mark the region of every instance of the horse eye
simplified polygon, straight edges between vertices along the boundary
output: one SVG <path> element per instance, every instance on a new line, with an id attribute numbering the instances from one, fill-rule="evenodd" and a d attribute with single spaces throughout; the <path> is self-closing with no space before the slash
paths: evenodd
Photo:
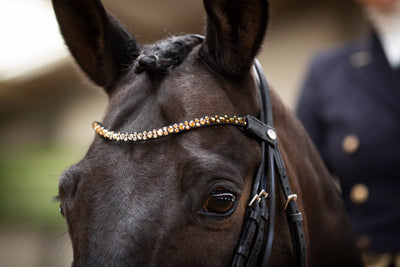
<path id="1" fill-rule="evenodd" d="M 220 190 L 216 191 L 214 191 L 208 198 L 204 204 L 203 206 L 203 210 L 208 213 L 225 214 L 229 212 L 234 208 L 236 200 L 236 196 L 232 193 Z"/>
<path id="2" fill-rule="evenodd" d="M 63 208 L 62 209 L 61 204 L 59 210 L 61 215 L 65 220 L 65 214 Z"/>

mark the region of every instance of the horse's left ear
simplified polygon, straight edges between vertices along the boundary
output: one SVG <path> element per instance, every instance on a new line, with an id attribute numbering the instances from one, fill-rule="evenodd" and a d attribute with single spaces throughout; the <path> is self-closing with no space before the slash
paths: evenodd
<path id="1" fill-rule="evenodd" d="M 268 0 L 204 0 L 204 4 L 207 14 L 207 24 L 205 41 L 200 51 L 202 58 L 211 66 L 220 72 L 230 76 L 236 76 L 244 73 L 250 70 L 253 61 L 262 43 L 268 22 Z"/>
<path id="2" fill-rule="evenodd" d="M 52 0 L 55 12 L 60 28 L 62 34 L 72 54 L 79 65 L 95 83 L 105 88 L 108 93 L 110 93 L 115 82 L 137 56 L 139 49 L 139 45 L 136 41 L 132 33 L 114 17 L 105 11 L 104 7 L 99 0 Z"/>

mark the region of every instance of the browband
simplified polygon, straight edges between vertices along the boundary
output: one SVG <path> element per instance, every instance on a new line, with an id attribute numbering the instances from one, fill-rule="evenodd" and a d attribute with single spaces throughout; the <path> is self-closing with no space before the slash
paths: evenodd
<path id="1" fill-rule="evenodd" d="M 275 130 L 267 125 L 262 124 L 259 120 L 254 117 L 249 115 L 243 116 L 213 115 L 215 116 L 207 116 L 170 125 L 151 130 L 137 131 L 130 133 L 123 133 L 107 129 L 99 122 L 93 122 L 92 127 L 96 133 L 105 138 L 113 141 L 132 142 L 141 142 L 168 136 L 185 132 L 199 128 L 210 126 L 223 125 L 228 125 L 240 127 L 244 130 L 249 131 L 259 138 L 264 139 L 275 146 L 276 134 Z"/>

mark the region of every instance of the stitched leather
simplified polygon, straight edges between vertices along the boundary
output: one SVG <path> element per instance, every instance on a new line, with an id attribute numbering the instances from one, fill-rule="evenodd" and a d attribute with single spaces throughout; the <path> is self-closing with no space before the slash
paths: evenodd
<path id="1" fill-rule="evenodd" d="M 254 135 L 258 138 L 263 140 L 267 142 L 272 146 L 275 147 L 276 141 L 270 138 L 267 134 L 268 130 L 272 130 L 276 131 L 273 128 L 257 119 L 252 116 L 248 115 L 247 117 L 246 115 L 247 126 L 246 130 Z"/>
<path id="2" fill-rule="evenodd" d="M 271 138 L 268 134 L 269 129 L 275 131 L 273 128 L 272 106 L 267 83 L 260 64 L 255 59 L 254 68 L 255 78 L 258 85 L 262 101 L 261 105 L 260 120 L 251 116 L 246 117 L 248 123 L 246 128 L 247 132 L 261 140 L 262 159 L 255 178 L 252 191 L 252 197 L 263 190 L 269 193 L 269 197 L 268 201 L 263 197 L 260 201 L 256 201 L 248 209 L 246 213 L 241 235 L 231 266 L 269 266 L 272 248 L 274 234 L 275 212 L 275 166 L 281 187 L 286 199 L 292 194 L 286 171 L 276 140 Z M 306 243 L 302 223 L 302 214 L 299 210 L 296 201 L 289 201 L 286 211 L 287 220 L 291 232 L 297 267 L 306 267 Z M 267 233 L 265 226 L 268 226 Z"/>
<path id="3" fill-rule="evenodd" d="M 290 201 L 286 210 L 286 214 L 289 225 L 291 230 L 294 248 L 296 256 L 296 266 L 302 267 L 306 266 L 306 242 L 302 222 L 302 216 L 299 210 L 297 203 L 294 201 Z M 281 186 L 283 191 L 286 198 L 292 194 L 290 186 L 284 165 L 278 146 L 275 150 L 275 156 L 277 168 L 279 174 Z"/>

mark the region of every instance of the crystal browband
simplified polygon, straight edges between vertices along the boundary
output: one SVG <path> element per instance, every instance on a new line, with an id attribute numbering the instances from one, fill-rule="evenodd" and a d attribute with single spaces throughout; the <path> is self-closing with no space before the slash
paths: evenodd
<path id="1" fill-rule="evenodd" d="M 207 116 L 188 121 L 186 121 L 163 127 L 156 129 L 145 131 L 140 131 L 132 133 L 124 133 L 113 131 L 107 129 L 99 122 L 93 122 L 92 127 L 96 133 L 105 138 L 116 141 L 135 142 L 144 141 L 158 138 L 187 131 L 198 128 L 215 125 L 234 125 L 242 127 L 246 127 L 247 123 L 246 117 L 231 116 L 225 115 L 223 116 L 217 115 L 213 116 Z"/>

